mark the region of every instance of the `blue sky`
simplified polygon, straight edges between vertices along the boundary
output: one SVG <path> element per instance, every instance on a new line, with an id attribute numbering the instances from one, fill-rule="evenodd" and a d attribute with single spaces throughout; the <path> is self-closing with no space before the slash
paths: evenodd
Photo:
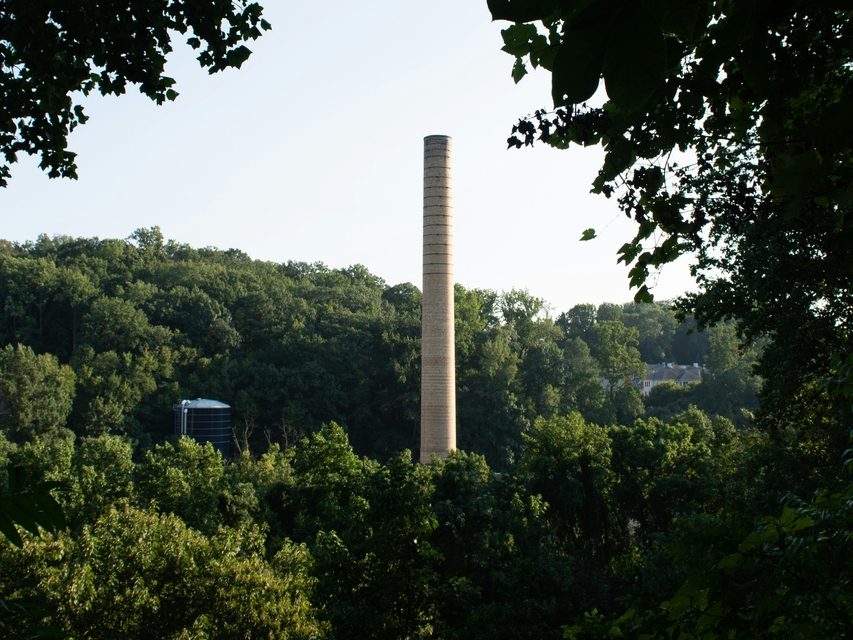
<path id="1" fill-rule="evenodd" d="M 549 75 L 532 73 L 516 86 L 510 78 L 512 59 L 501 51 L 500 23 L 491 23 L 485 1 L 288 3 L 268 0 L 264 11 L 274 28 L 251 46 L 254 54 L 241 70 L 209 76 L 198 68 L 188 47 L 176 47 L 168 71 L 177 80 L 178 100 L 161 108 L 134 92 L 122 97 L 93 98 L 84 103 L 91 120 L 71 136 L 71 148 L 78 153 L 79 181 L 49 180 L 30 158 L 15 165 L 9 188 L 0 191 L 1 237 L 17 241 L 33 240 L 39 233 L 126 238 L 135 228 L 159 225 L 167 237 L 196 246 L 236 247 L 259 259 L 321 261 L 336 268 L 360 262 L 391 284 L 408 281 L 420 286 L 422 137 L 442 133 L 454 138 L 455 277 L 463 286 L 499 289 L 524 288 L 547 301 L 557 313 L 579 302 L 626 301 L 631 298 L 625 266 L 616 264 L 616 249 L 632 236 L 633 225 L 618 212 L 614 202 L 588 193 L 602 154 L 596 149 L 558 151 L 544 147 L 507 151 L 505 141 L 517 117 L 550 105 Z M 654 294 L 661 300 L 692 287 L 684 260 L 662 272 Z M 591 243 L 577 241 L 585 227 L 598 228 L 600 237 Z"/>

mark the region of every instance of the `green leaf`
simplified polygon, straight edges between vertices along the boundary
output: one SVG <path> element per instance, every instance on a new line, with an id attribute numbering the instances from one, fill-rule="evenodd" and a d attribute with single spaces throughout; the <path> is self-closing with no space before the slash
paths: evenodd
<path id="1" fill-rule="evenodd" d="M 565 36 L 555 55 L 552 74 L 552 96 L 555 106 L 561 106 L 581 103 L 592 97 L 598 87 L 604 63 L 605 34 L 599 28 L 590 28 L 582 30 L 571 30 Z"/>
<path id="2" fill-rule="evenodd" d="M 762 94 L 770 90 L 773 84 L 774 62 L 771 54 L 764 42 L 751 39 L 743 43 L 744 55 L 738 57 L 738 62 L 743 73 L 745 84 L 755 92 Z"/>
<path id="3" fill-rule="evenodd" d="M 559 4 L 558 0 L 488 0 L 487 4 L 493 20 L 506 20 L 514 22 L 529 22 L 547 18 L 556 12 Z"/>
<path id="4" fill-rule="evenodd" d="M 588 228 L 584 231 L 579 241 L 586 241 L 591 240 L 597 237 L 596 232 L 593 228 Z"/>
<path id="5" fill-rule="evenodd" d="M 512 78 L 516 84 L 528 73 L 525 64 L 521 58 L 516 58 L 512 71 Z"/>
<path id="6" fill-rule="evenodd" d="M 661 26 L 664 31 L 673 34 L 683 41 L 689 41 L 693 39 L 700 25 L 700 3 L 696 0 L 671 0 L 662 13 Z"/>
<path id="7" fill-rule="evenodd" d="M 625 113 L 632 114 L 644 111 L 652 97 L 664 82 L 666 67 L 666 44 L 662 32 L 646 14 L 639 12 L 631 12 L 610 39 L 604 60 L 603 73 L 608 96 L 616 108 Z"/>
<path id="8" fill-rule="evenodd" d="M 783 153 L 779 154 L 776 161 L 769 174 L 769 189 L 774 199 L 779 201 L 790 200 L 798 204 L 803 194 L 808 193 L 810 185 L 818 181 L 824 170 L 819 154 L 812 149 L 798 154 L 791 154 Z"/>
<path id="9" fill-rule="evenodd" d="M 251 56 L 251 50 L 247 47 L 243 45 L 240 45 L 227 53 L 225 57 L 225 66 L 236 68 L 240 68 L 243 63 Z"/>
<path id="10" fill-rule="evenodd" d="M 743 561 L 743 555 L 740 553 L 734 553 L 726 556 L 721 560 L 719 562 L 717 566 L 721 569 L 732 569 L 738 567 Z"/>
<path id="11" fill-rule="evenodd" d="M 779 539 L 779 533 L 776 527 L 769 526 L 753 532 L 746 536 L 740 544 L 737 550 L 744 552 L 752 550 L 765 544 L 775 544 Z"/>
<path id="12" fill-rule="evenodd" d="M 793 524 L 795 517 L 796 513 L 792 507 L 785 506 L 779 519 L 779 523 L 783 529 L 790 530 Z"/>
<path id="13" fill-rule="evenodd" d="M 642 285 L 639 289 L 635 294 L 634 298 L 634 302 L 639 303 L 650 303 L 654 302 L 654 297 L 651 293 L 646 285 Z"/>
<path id="14" fill-rule="evenodd" d="M 616 263 L 623 262 L 628 265 L 635 260 L 642 250 L 642 247 L 639 243 L 634 242 L 623 244 L 621 248 L 616 252 L 620 256 Z"/>
<path id="15" fill-rule="evenodd" d="M 613 180 L 621 173 L 626 170 L 633 164 L 636 159 L 636 154 L 630 141 L 622 136 L 618 136 L 610 139 L 606 146 L 606 156 L 598 177 L 604 176 L 604 180 Z"/>
<path id="16" fill-rule="evenodd" d="M 23 546 L 23 541 L 14 524 L 4 513 L 0 512 L 0 532 L 8 539 L 10 543 L 18 547 Z"/>
<path id="17" fill-rule="evenodd" d="M 533 40 L 538 34 L 536 26 L 532 24 L 514 24 L 502 30 L 501 33 L 504 43 L 502 50 L 514 56 L 519 57 L 529 54 L 531 51 L 531 44 Z"/>
<path id="18" fill-rule="evenodd" d="M 35 496 L 35 505 L 39 512 L 37 520 L 39 525 L 43 528 L 52 531 L 65 528 L 67 524 L 64 512 L 59 504 L 53 496 L 46 491 Z"/>
<path id="19" fill-rule="evenodd" d="M 543 36 L 539 36 L 544 43 L 543 45 L 538 39 L 533 43 L 530 55 L 530 62 L 534 68 L 540 66 L 545 69 L 553 72 L 554 63 L 558 47 L 547 44 L 547 39 Z M 542 44 L 542 46 L 537 45 Z"/>
<path id="20" fill-rule="evenodd" d="M 19 495 L 8 496 L 0 502 L 0 512 L 6 516 L 17 525 L 23 528 L 34 535 L 38 535 L 38 530 L 37 515 L 31 502 L 31 497 L 26 494 L 17 494 Z"/>

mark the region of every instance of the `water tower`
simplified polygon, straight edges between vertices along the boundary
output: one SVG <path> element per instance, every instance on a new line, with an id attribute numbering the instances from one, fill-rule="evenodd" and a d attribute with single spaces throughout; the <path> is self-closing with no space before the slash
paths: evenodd
<path id="1" fill-rule="evenodd" d="M 201 444 L 209 442 L 221 453 L 224 459 L 230 459 L 231 441 L 232 437 L 231 424 L 231 406 L 215 400 L 199 398 L 195 400 L 183 400 L 174 406 L 174 418 L 175 434 L 188 436 Z"/>

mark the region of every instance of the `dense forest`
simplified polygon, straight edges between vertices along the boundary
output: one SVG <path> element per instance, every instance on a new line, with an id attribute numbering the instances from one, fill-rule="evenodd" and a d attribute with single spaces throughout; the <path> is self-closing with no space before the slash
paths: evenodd
<path id="1" fill-rule="evenodd" d="M 238 448 L 259 454 L 274 441 L 286 446 L 332 419 L 345 427 L 358 454 L 380 459 L 418 444 L 420 291 L 411 284 L 389 286 L 360 266 L 335 271 L 319 264 L 260 262 L 234 250 L 197 249 L 167 241 L 157 229 L 137 230 L 128 240 L 44 238 L 20 246 L 7 243 L 0 257 L 0 334 L 8 427 L 14 440 L 67 426 L 83 437 L 107 433 L 124 436 L 143 449 L 172 433 L 171 407 L 181 398 L 212 397 L 233 406 Z M 588 422 L 629 424 L 646 414 L 665 418 L 692 405 L 742 426 L 755 406 L 759 379 L 751 374 L 757 348 L 741 348 L 732 324 L 721 324 L 701 333 L 690 319 L 680 323 L 667 304 L 578 305 L 552 319 L 544 302 L 521 290 L 502 293 L 456 287 L 456 318 L 460 448 L 484 454 L 491 465 L 501 467 L 519 453 L 522 432 L 538 417 L 550 418 L 577 410 Z M 658 385 L 644 404 L 633 378 L 644 376 L 645 363 L 694 363 L 708 366 L 704 381 L 693 387 Z"/>
<path id="2" fill-rule="evenodd" d="M 789 439 L 753 427 L 761 380 L 753 372 L 763 346 L 743 343 L 731 322 L 699 329 L 665 304 L 578 305 L 552 318 L 544 302 L 524 292 L 455 289 L 460 451 L 429 467 L 412 464 L 418 438 L 420 291 L 411 284 L 389 286 L 360 266 L 337 270 L 318 264 L 260 262 L 236 250 L 198 249 L 168 241 L 154 228 L 136 230 L 126 241 L 51 237 L 0 247 L 1 349 L 0 354 L 0 461 L 4 494 L 53 482 L 68 525 L 58 532 L 0 544 L 0 591 L 7 605 L 0 618 L 6 638 L 56 633 L 75 638 L 415 638 L 557 638 L 595 629 L 607 615 L 644 610 L 677 591 L 673 606 L 701 617 L 711 590 L 725 588 L 717 607 L 734 607 L 742 597 L 759 603 L 762 623 L 784 617 L 839 633 L 848 622 L 849 593 L 830 571 L 815 575 L 811 565 L 828 554 L 849 554 L 845 536 L 824 537 L 836 524 L 831 495 L 818 505 L 798 499 L 831 482 L 836 446 L 820 438 L 809 440 L 808 465 Z M 212 446 L 173 436 L 172 407 L 180 398 L 215 397 L 234 407 L 234 456 L 226 461 Z M 700 363 L 707 368 L 701 384 L 660 384 L 644 399 L 633 384 L 646 362 Z M 773 576 L 764 591 L 754 589 L 757 575 Z"/>
<path id="3" fill-rule="evenodd" d="M 600 147 L 604 157 L 592 187 L 635 223 L 635 234 L 617 252 L 636 294 L 634 304 L 581 305 L 557 314 L 529 293 L 456 289 L 458 450 L 428 466 L 412 463 L 418 437 L 419 290 L 411 284 L 389 286 L 364 268 L 331 269 L 319 264 L 259 262 L 236 250 L 199 249 L 164 240 L 158 228 L 136 230 L 126 241 L 43 237 L 23 245 L 0 240 L 0 633 L 4 638 L 145 639 L 329 638 L 768 640 L 853 637 L 853 241 L 853 14 L 849 2 L 694 0 L 487 0 L 518 83 L 531 68 L 550 75 L 553 108 L 522 116 L 508 134 L 507 146 Z M 122 8 L 112 3 L 8 2 L 0 4 L 1 187 L 20 154 L 36 155 L 49 176 L 77 176 L 66 136 L 87 118 L 78 100 L 93 91 L 119 95 L 131 84 L 159 103 L 175 99 L 174 79 L 164 75 L 166 55 L 182 37 L 210 72 L 241 65 L 251 53 L 245 44 L 271 28 L 256 2 L 194 3 L 183 0 L 147 0 Z M 233 407 L 233 456 L 171 432 L 175 402 L 200 396 L 223 400 Z M 697 288 L 670 305 L 653 302 L 649 286 L 655 270 L 689 253 Z M 635 385 L 647 362 L 697 363 L 705 372 L 697 385 L 658 385 L 644 398 Z"/>

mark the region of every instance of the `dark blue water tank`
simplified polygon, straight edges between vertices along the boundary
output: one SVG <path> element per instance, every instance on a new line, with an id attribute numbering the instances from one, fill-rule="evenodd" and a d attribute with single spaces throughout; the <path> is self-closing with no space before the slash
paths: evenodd
<path id="1" fill-rule="evenodd" d="M 225 459 L 230 458 L 231 440 L 232 439 L 230 406 L 215 400 L 200 398 L 194 400 L 183 400 L 174 406 L 175 435 L 185 435 L 194 439 L 201 444 L 209 442 L 220 452 Z"/>

